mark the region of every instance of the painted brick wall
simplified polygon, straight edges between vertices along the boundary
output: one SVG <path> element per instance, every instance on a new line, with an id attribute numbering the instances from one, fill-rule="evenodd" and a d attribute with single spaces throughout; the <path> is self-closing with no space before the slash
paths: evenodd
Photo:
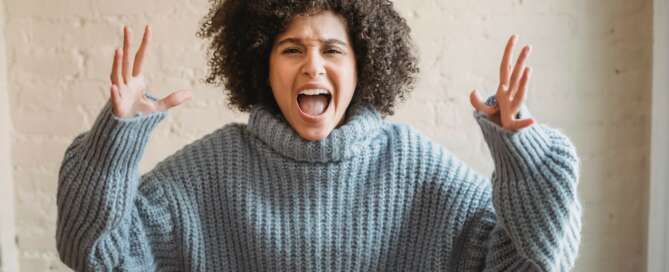
<path id="1" fill-rule="evenodd" d="M 0 272 L 8 272 L 18 270 L 17 264 L 15 240 L 14 193 L 11 165 L 11 129 L 9 103 L 9 96 L 7 90 L 6 40 L 5 31 L 6 18 L 5 11 L 4 0 L 0 0 L 0 208 L 0 248 Z"/>
<path id="2" fill-rule="evenodd" d="M 491 158 L 471 115 L 467 94 L 473 87 L 491 93 L 497 83 L 498 64 L 506 37 L 514 32 L 520 34 L 520 41 L 532 43 L 534 49 L 529 62 L 534 68 L 528 106 L 538 120 L 563 130 L 577 146 L 582 160 L 579 194 L 584 206 L 584 230 L 577 271 L 643 271 L 645 264 L 646 203 L 648 178 L 652 0 L 555 0 L 545 1 L 511 0 L 499 1 L 465 0 L 446 1 L 434 0 L 396 1 L 399 10 L 409 20 L 420 54 L 422 74 L 416 90 L 391 119 L 412 124 L 478 170 L 488 173 L 492 170 Z M 58 170 L 65 148 L 77 134 L 88 129 L 107 98 L 109 76 L 113 49 L 121 45 L 121 26 L 126 23 L 135 30 L 135 42 L 139 40 L 139 31 L 146 22 L 154 27 L 154 38 L 146 68 L 152 94 L 162 96 L 173 90 L 187 88 L 195 91 L 194 99 L 186 105 L 171 111 L 170 116 L 154 132 L 141 167 L 143 172 L 185 144 L 232 121 L 244 122 L 247 116 L 229 110 L 219 88 L 201 83 L 206 71 L 204 44 L 194 36 L 208 5 L 207 0 L 116 0 L 4 0 L 7 7 L 7 59 L 13 154 L 12 159 L 16 204 L 19 261 L 22 271 L 68 271 L 58 260 L 54 239 L 56 212 L 55 200 Z"/>

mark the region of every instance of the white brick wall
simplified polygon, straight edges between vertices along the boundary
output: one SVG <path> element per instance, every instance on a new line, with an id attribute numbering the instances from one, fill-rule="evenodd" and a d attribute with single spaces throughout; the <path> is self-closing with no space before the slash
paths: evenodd
<path id="1" fill-rule="evenodd" d="M 528 105 L 538 120 L 563 130 L 576 144 L 582 159 L 580 197 L 584 205 L 583 239 L 576 271 L 642 271 L 645 267 L 645 242 L 648 172 L 652 0 L 557 0 L 543 1 L 423 0 L 417 1 L 401 0 L 396 3 L 410 24 L 420 53 L 422 74 L 415 92 L 392 119 L 412 124 L 480 171 L 488 173 L 492 170 L 491 159 L 471 115 L 467 94 L 474 87 L 491 93 L 497 82 L 497 68 L 506 37 L 514 32 L 520 34 L 520 41 L 533 44 L 533 52 L 529 62 L 534 68 Z M 19 261 L 22 271 L 67 271 L 57 258 L 54 237 L 56 212 L 55 201 L 58 168 L 65 148 L 78 133 L 88 129 L 107 96 L 108 74 L 114 47 L 121 46 L 121 25 L 128 24 L 135 30 L 135 42 L 144 23 L 154 27 L 154 38 L 146 69 L 153 93 L 162 96 L 175 89 L 189 88 L 195 91 L 194 100 L 171 112 L 170 116 L 154 133 L 141 166 L 143 172 L 185 144 L 231 121 L 245 121 L 246 116 L 226 109 L 223 95 L 217 88 L 201 83 L 206 71 L 203 44 L 194 37 L 201 18 L 207 11 L 207 0 L 152 0 L 142 1 L 120 0 L 7 0 L 8 80 L 13 152 L 12 159 L 16 204 Z"/>
<path id="2" fill-rule="evenodd" d="M 11 135 L 10 112 L 8 99 L 7 84 L 5 22 L 6 18 L 5 11 L 4 0 L 0 0 L 0 208 L 0 239 L 0 272 L 18 271 L 17 257 L 17 252 L 15 244 L 14 195 L 14 183 L 12 177 L 10 145 L 11 147 Z"/>

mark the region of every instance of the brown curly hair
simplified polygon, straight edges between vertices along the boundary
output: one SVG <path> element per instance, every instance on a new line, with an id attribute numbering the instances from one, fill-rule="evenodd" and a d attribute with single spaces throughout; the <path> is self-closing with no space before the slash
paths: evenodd
<path id="1" fill-rule="evenodd" d="M 385 0 L 210 0 L 211 7 L 200 28 L 198 37 L 210 40 L 207 83 L 214 84 L 223 83 L 226 88 L 230 106 L 243 112 L 258 104 L 274 109 L 278 108 L 268 83 L 269 57 L 277 35 L 283 32 L 292 18 L 298 15 L 311 14 L 326 10 L 331 11 L 343 17 L 346 21 L 356 58 L 358 81 L 351 105 L 366 103 L 371 104 L 384 115 L 392 115 L 397 99 L 404 100 L 413 87 L 419 70 L 409 27 L 404 19 L 394 10 L 392 2 Z"/>

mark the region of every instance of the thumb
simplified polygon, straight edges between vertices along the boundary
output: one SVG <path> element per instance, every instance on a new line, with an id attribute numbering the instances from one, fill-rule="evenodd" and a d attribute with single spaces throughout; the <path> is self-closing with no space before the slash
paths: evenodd
<path id="1" fill-rule="evenodd" d="M 495 114 L 498 110 L 494 107 L 488 106 L 481 98 L 477 90 L 475 88 L 470 94 L 470 102 L 472 105 L 477 111 L 482 112 L 490 116 L 491 115 Z"/>
<path id="2" fill-rule="evenodd" d="M 535 124 L 537 122 L 532 118 L 526 118 L 528 119 L 515 120 L 509 129 L 516 131 L 529 127 Z"/>
<path id="3" fill-rule="evenodd" d="M 174 92 L 156 102 L 157 104 L 157 109 L 160 111 L 165 111 L 171 108 L 179 105 L 187 101 L 192 98 L 192 92 L 189 90 L 180 90 L 175 92 Z"/>

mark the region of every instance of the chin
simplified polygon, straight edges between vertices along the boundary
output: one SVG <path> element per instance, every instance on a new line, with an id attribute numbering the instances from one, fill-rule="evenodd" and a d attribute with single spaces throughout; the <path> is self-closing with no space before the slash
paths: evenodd
<path id="1" fill-rule="evenodd" d="M 331 133 L 332 129 L 333 128 L 303 128 L 298 131 L 298 133 L 304 140 L 311 141 L 317 141 L 321 140 L 325 138 Z"/>

